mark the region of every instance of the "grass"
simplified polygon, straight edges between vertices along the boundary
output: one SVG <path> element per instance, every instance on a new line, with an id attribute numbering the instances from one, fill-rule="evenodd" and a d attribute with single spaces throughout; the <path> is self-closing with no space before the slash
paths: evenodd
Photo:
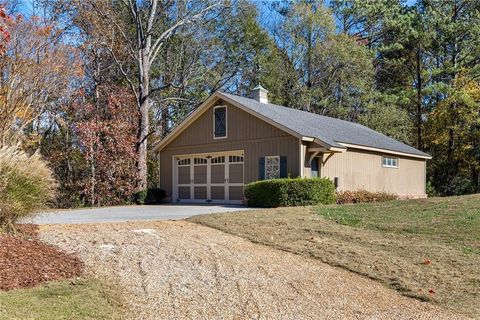
<path id="1" fill-rule="evenodd" d="M 67 281 L 51 282 L 41 286 L 29 289 L 18 289 L 5 292 L 0 292 L 0 319 L 116 319 L 121 319 L 125 310 L 119 294 L 116 289 L 97 280 L 89 279 L 80 279 Z"/>
<path id="2" fill-rule="evenodd" d="M 189 220 L 246 238 L 252 241 L 320 260 L 335 266 L 341 267 L 381 282 L 405 295 L 437 304 L 453 311 L 480 319 L 480 309 L 478 305 L 480 301 L 480 195 L 467 196 L 353 205 L 285 208 L 241 212 L 232 214 L 220 214 L 196 216 Z"/>

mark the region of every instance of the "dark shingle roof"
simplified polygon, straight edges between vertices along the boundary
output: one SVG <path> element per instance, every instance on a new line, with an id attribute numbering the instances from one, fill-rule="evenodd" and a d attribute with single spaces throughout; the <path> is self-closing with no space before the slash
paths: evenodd
<path id="1" fill-rule="evenodd" d="M 429 155 L 412 147 L 369 128 L 359 124 L 294 109 L 272 104 L 261 103 L 256 100 L 221 92 L 221 94 L 233 100 L 247 108 L 303 136 L 316 138 L 332 146 L 344 148 L 338 143 L 344 143 L 390 150 L 393 151 L 428 157 Z"/>

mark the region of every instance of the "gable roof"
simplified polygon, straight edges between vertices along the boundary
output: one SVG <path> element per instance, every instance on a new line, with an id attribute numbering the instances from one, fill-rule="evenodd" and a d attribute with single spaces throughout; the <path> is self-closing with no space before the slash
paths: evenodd
<path id="1" fill-rule="evenodd" d="M 348 146 L 374 150 L 377 149 L 386 152 L 405 154 L 423 158 L 431 158 L 431 156 L 423 152 L 378 132 L 359 124 L 295 109 L 268 103 L 261 103 L 256 100 L 218 91 L 193 112 L 193 113 L 154 148 L 155 149 L 162 148 L 185 128 L 206 110 L 215 97 L 223 99 L 260 118 L 298 137 L 309 138 L 320 142 L 334 148 L 340 149 L 344 149 Z"/>
<path id="2" fill-rule="evenodd" d="M 429 155 L 406 144 L 359 124 L 295 109 L 272 104 L 261 103 L 255 100 L 231 94 L 221 92 L 221 94 L 239 103 L 255 112 L 264 116 L 275 122 L 287 127 L 303 136 L 316 138 L 334 147 L 343 147 L 342 143 L 388 150 L 426 157 L 430 157 Z"/>

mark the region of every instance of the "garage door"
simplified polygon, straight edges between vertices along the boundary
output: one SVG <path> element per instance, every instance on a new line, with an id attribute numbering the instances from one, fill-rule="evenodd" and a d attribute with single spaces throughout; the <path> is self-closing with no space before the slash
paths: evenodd
<path id="1" fill-rule="evenodd" d="M 232 151 L 232 152 L 209 154 L 189 155 L 178 156 L 174 158 L 175 163 L 174 180 L 175 178 L 174 197 L 178 201 L 203 202 L 239 202 L 243 201 L 244 187 L 244 158 L 243 151 Z"/>

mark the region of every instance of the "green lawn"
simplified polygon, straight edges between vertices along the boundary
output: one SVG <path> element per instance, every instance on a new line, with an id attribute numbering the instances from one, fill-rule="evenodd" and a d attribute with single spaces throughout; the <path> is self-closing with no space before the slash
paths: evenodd
<path id="1" fill-rule="evenodd" d="M 232 214 L 218 214 L 193 217 L 191 221 L 210 226 L 267 245 L 280 249 L 315 258 L 335 266 L 339 266 L 379 281 L 405 295 L 439 304 L 453 311 L 480 318 L 480 225 L 480 195 L 389 202 L 376 204 L 338 205 L 314 207 L 284 208 L 241 212 Z"/>
<path id="2" fill-rule="evenodd" d="M 323 207 L 316 208 L 315 212 L 330 220 L 343 225 L 380 231 L 385 233 L 406 234 L 418 235 L 453 246 L 463 251 L 480 254 L 480 195 L 473 196 L 436 198 L 408 201 L 396 201 L 381 203 Z"/>
<path id="3" fill-rule="evenodd" d="M 76 280 L 53 282 L 35 288 L 27 289 L 19 289 L 6 292 L 0 292 L 0 319 L 94 319 L 121 319 L 126 309 L 123 305 L 119 294 L 113 287 L 104 284 L 96 280 Z"/>

